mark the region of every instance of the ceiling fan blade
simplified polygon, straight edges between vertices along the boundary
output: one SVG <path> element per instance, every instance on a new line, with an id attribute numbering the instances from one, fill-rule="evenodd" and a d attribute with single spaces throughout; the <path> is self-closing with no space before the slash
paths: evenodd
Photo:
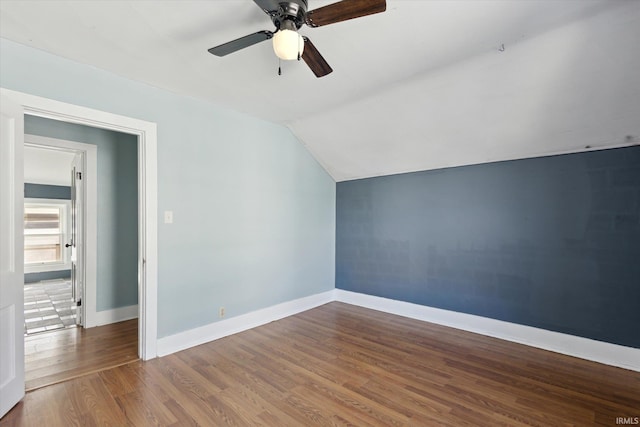
<path id="1" fill-rule="evenodd" d="M 239 38 L 221 45 L 207 49 L 212 54 L 221 57 L 258 43 L 272 38 L 274 33 L 265 30 Z"/>
<path id="2" fill-rule="evenodd" d="M 275 0 L 254 0 L 254 1 L 265 13 L 270 14 L 270 12 L 277 11 L 279 7 L 279 1 Z"/>
<path id="3" fill-rule="evenodd" d="M 305 43 L 302 58 L 306 63 L 315 75 L 319 78 L 330 74 L 333 70 L 312 43 L 307 37 L 303 37 Z"/>
<path id="4" fill-rule="evenodd" d="M 386 0 L 344 0 L 307 12 L 305 22 L 308 26 L 317 27 L 335 23 L 368 15 L 384 12 L 386 9 Z"/>

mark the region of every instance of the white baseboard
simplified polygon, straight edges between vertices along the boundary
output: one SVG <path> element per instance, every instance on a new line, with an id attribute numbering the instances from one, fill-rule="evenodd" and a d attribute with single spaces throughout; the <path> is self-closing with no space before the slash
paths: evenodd
<path id="1" fill-rule="evenodd" d="M 157 353 L 159 357 L 174 353 L 192 347 L 237 333 L 314 308 L 327 303 L 334 301 L 334 289 L 323 293 L 317 294 L 265 308 L 224 320 L 212 323 L 193 329 L 157 339 Z"/>
<path id="2" fill-rule="evenodd" d="M 374 296 L 335 289 L 335 300 L 346 303 L 406 317 L 438 324 L 523 344 L 559 353 L 640 372 L 640 349 L 623 346 L 541 329 L 488 318 Z"/>
<path id="3" fill-rule="evenodd" d="M 138 304 L 134 305 L 128 306 L 102 311 L 96 312 L 93 324 L 89 327 L 99 326 L 119 322 L 136 318 L 138 318 Z"/>
<path id="4" fill-rule="evenodd" d="M 489 318 L 358 293 L 337 289 L 283 303 L 158 339 L 157 344 L 157 353 L 159 357 L 163 356 L 240 332 L 308 310 L 333 301 L 342 302 L 414 319 L 438 324 L 522 344 L 601 363 L 640 372 L 640 349 L 623 346 L 512 323 Z"/>

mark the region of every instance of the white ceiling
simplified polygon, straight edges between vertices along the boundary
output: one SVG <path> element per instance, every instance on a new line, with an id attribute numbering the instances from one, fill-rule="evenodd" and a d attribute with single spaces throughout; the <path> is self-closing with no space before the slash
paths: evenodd
<path id="1" fill-rule="evenodd" d="M 251 0 L 179 1 L 25 1 L 1 0 L 0 5 L 0 36 L 14 41 L 178 93 L 202 99 L 288 126 L 337 181 L 356 178 L 580 150 L 584 148 L 622 145 L 640 141 L 640 1 L 594 0 L 503 0 L 427 1 L 387 0 L 387 12 L 320 28 L 303 27 L 301 33 L 308 36 L 335 70 L 331 75 L 317 80 L 303 62 L 283 62 L 283 76 L 277 76 L 277 61 L 268 41 L 219 59 L 207 52 L 208 48 L 272 26 L 270 20 Z M 335 2 L 310 0 L 310 10 Z"/>
<path id="2" fill-rule="evenodd" d="M 26 146 L 24 149 L 24 180 L 28 183 L 66 186 L 70 186 L 71 178 L 71 164 L 74 158 L 74 154 L 69 152 L 64 151 Z"/>

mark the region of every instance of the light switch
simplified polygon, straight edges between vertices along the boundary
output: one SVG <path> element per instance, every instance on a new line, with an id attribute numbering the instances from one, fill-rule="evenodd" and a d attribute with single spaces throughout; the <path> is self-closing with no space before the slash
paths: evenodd
<path id="1" fill-rule="evenodd" d="M 172 224 L 173 222 L 173 212 L 171 211 L 165 211 L 164 214 L 164 223 L 167 224 Z"/>

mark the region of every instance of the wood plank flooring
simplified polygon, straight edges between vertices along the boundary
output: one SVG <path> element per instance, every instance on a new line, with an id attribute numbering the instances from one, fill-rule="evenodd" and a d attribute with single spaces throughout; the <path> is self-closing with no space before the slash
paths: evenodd
<path id="1" fill-rule="evenodd" d="M 25 377 L 26 387 L 28 391 L 44 386 L 49 385 L 134 361 L 138 358 L 138 323 L 137 319 L 88 329 L 80 328 L 74 328 L 33 335 L 25 337 Z"/>
<path id="2" fill-rule="evenodd" d="M 505 426 L 616 425 L 616 417 L 640 417 L 640 373 L 607 366 L 492 338 L 340 303 L 334 302 L 294 316 L 171 355 L 145 362 L 138 361 L 33 391 L 0 422 L 1 426 L 82 426 L 105 425 L 128 426 L 208 426 L 231 425 L 297 426 L 320 425 L 389 426 Z"/>

